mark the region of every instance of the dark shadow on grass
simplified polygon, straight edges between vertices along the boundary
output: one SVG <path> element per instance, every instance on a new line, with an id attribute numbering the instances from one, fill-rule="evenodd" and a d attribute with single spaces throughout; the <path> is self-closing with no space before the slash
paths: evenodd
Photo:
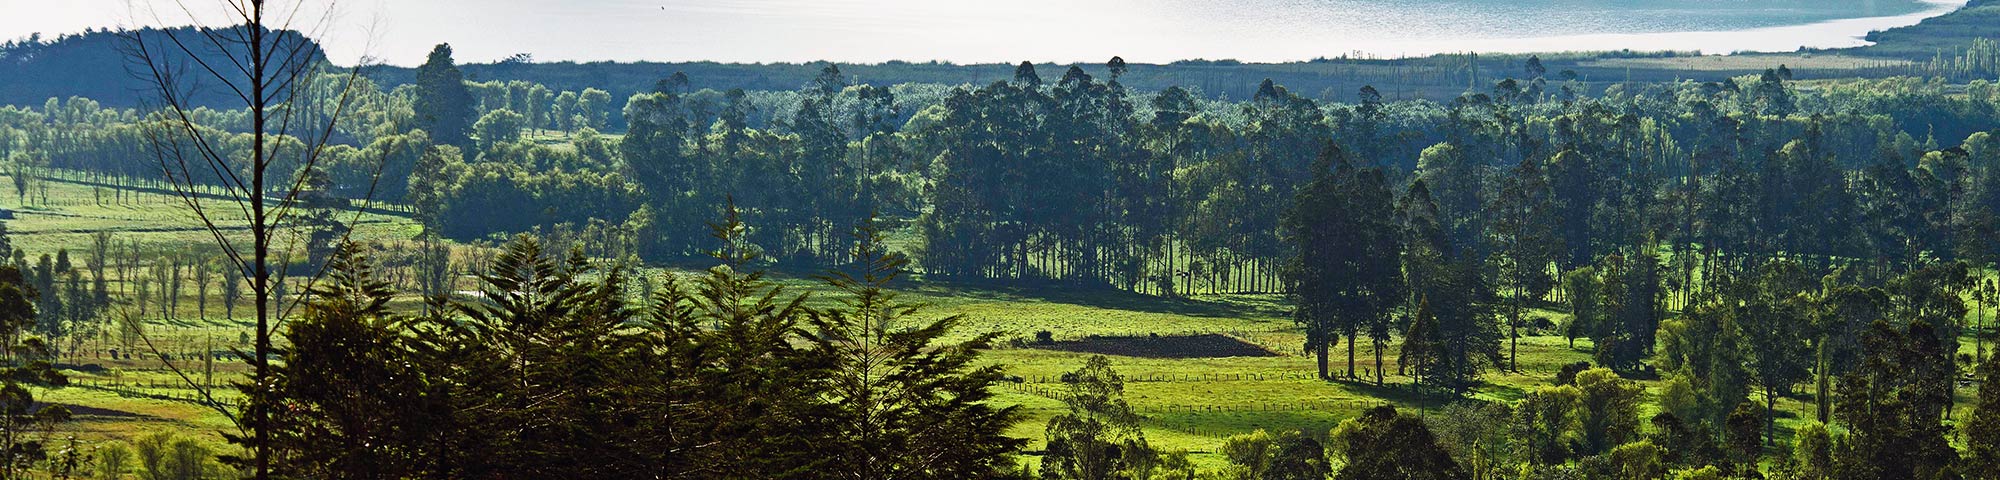
<path id="1" fill-rule="evenodd" d="M 69 409 L 71 414 L 77 417 L 102 417 L 128 419 L 133 418 L 146 418 L 151 416 L 127 411 L 72 404 L 56 403 L 54 404 L 38 404 L 37 409 L 50 405 L 60 405 Z"/>
<path id="2" fill-rule="evenodd" d="M 181 195 L 173 189 L 164 187 L 143 185 L 120 185 L 90 180 L 57 178 L 47 178 L 47 180 L 59 183 L 124 190 L 142 193 L 171 196 Z M 365 208 L 349 207 L 343 210 L 350 212 L 358 210 L 364 213 L 397 217 L 409 217 L 408 213 L 380 207 L 384 199 L 376 199 L 372 202 L 365 202 L 379 206 Z M 213 193 L 205 187 L 192 193 L 203 200 L 230 200 L 224 195 Z M 365 203 L 358 200 L 354 203 Z"/>
<path id="3" fill-rule="evenodd" d="M 1184 359 L 1248 357 L 1275 357 L 1280 355 L 1263 347 L 1220 334 L 1198 335 L 1142 336 L 1091 336 L 1076 340 L 1059 341 L 1034 345 L 1030 348 L 1080 353 L 1088 353 L 1143 358 Z"/>
<path id="4" fill-rule="evenodd" d="M 1277 304 L 1259 304 L 1255 302 L 1230 303 L 1146 295 L 1101 284 L 1042 279 L 960 279 L 930 278 L 920 273 L 912 272 L 891 287 L 897 291 L 932 297 L 993 302 L 1037 301 L 1103 309 L 1209 318 L 1284 318 L 1290 313 Z M 770 280 L 792 280 L 816 283 L 830 270 L 813 266 L 781 263 L 774 265 L 757 265 L 757 269 L 765 272 Z M 712 258 L 692 257 L 648 262 L 646 266 L 699 273 L 717 266 L 718 262 Z M 792 293 L 804 293 L 795 289 L 787 289 Z M 1254 294 L 1235 297 L 1254 298 Z"/>

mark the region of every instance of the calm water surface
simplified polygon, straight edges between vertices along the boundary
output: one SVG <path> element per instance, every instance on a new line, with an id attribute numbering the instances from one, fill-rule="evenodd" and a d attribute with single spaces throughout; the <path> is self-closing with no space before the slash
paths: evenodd
<path id="1" fill-rule="evenodd" d="M 738 61 L 796 61 L 826 59 L 860 61 L 944 59 L 961 62 L 1021 60 L 1094 61 L 1118 54 L 1140 62 L 1196 58 L 1278 61 L 1342 55 L 1394 56 L 1466 51 L 1533 51 L 1629 48 L 1699 50 L 1715 53 L 1858 45 L 1867 31 L 1912 23 L 1963 4 L 1960 0 L 1031 0 L 602 0 L 578 2 L 522 2 L 527 9 L 543 9 L 552 31 L 526 26 L 518 32 L 555 43 L 537 57 L 588 58 L 716 59 Z"/>
<path id="2" fill-rule="evenodd" d="M 1350 55 L 1385 57 L 1453 52 L 1612 50 L 1790 51 L 1802 46 L 1825 47 L 1854 46 L 1867 31 L 1914 23 L 1964 4 L 1964 0 L 347 0 L 338 24 L 368 26 L 325 34 L 336 58 L 368 53 L 396 64 L 418 64 L 433 43 L 453 42 L 462 61 L 488 61 L 527 52 L 542 60 L 715 60 L 732 62 L 942 60 L 964 63 L 1010 61 L 1100 61 L 1116 54 L 1135 61 L 1159 62 L 1193 58 L 1281 61 Z M 132 22 L 122 0 L 0 0 L 0 10 L 25 14 L 0 17 L 0 34 L 12 38 L 36 31 L 55 32 Z"/>

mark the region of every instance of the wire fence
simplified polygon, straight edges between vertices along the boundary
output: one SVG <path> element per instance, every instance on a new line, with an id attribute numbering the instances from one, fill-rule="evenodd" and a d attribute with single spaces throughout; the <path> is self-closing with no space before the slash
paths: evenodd
<path id="1" fill-rule="evenodd" d="M 1305 380 L 1317 380 L 1317 374 L 1310 372 L 1269 373 L 1169 373 L 1160 373 L 1120 374 L 1125 383 L 1192 383 Z M 1060 375 L 1032 375 L 1016 377 L 1026 384 L 1060 384 L 1064 382 Z"/>
<path id="2" fill-rule="evenodd" d="M 67 386 L 101 390 L 118 394 L 122 396 L 131 396 L 204 405 L 211 405 L 211 400 L 201 392 L 205 389 L 214 392 L 227 392 L 231 395 L 215 395 L 214 401 L 234 409 L 242 405 L 242 399 L 233 395 L 235 391 L 232 387 L 219 385 L 215 386 L 196 386 L 183 381 L 167 380 L 150 380 L 146 381 L 113 379 L 84 379 L 70 379 Z"/>

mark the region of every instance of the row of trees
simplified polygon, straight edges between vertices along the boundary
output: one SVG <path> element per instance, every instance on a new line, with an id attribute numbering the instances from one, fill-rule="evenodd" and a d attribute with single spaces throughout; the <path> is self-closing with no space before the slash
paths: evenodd
<path id="1" fill-rule="evenodd" d="M 1078 67 L 1047 83 L 1033 65 L 1021 65 L 1014 80 L 978 87 L 857 85 L 832 66 L 797 92 L 691 91 L 685 76 L 672 76 L 625 103 L 622 138 L 582 129 L 565 141 L 524 140 L 516 132 L 543 124 L 560 100 L 544 108 L 535 84 L 467 84 L 442 46 L 412 85 L 384 93 L 365 80 L 300 92 L 307 111 L 345 111 L 318 152 L 330 191 L 344 197 L 407 201 L 433 231 L 462 240 L 595 222 L 626 251 L 656 262 L 700 258 L 700 223 L 733 199 L 760 228 L 752 237 L 776 261 L 809 266 L 842 260 L 838 229 L 873 211 L 912 221 L 922 239 L 919 269 L 939 277 L 1057 280 L 1164 294 L 1285 290 L 1283 267 L 1294 255 L 1280 208 L 1311 180 L 1310 163 L 1329 142 L 1344 146 L 1358 168 L 1378 167 L 1393 193 L 1422 178 L 1438 206 L 1439 227 L 1468 257 L 1490 263 L 1485 282 L 1518 297 L 1560 277 L 1523 257 L 1561 240 L 1553 261 L 1564 272 L 1641 243 L 1671 246 L 1677 300 L 1685 302 L 1696 265 L 1772 254 L 1910 261 L 1922 255 L 1979 260 L 1995 249 L 1977 244 L 1992 200 L 1992 160 L 1993 94 L 1956 95 L 1944 85 L 1913 79 L 1859 81 L 1798 90 L 1779 69 L 1760 77 L 1614 87 L 1604 97 L 1584 98 L 1533 69 L 1451 102 L 1384 101 L 1379 92 L 1362 87 L 1351 104 L 1321 104 L 1267 82 L 1248 102 L 1216 102 L 1183 87 L 1138 94 L 1121 86 L 1122 62 L 1105 65 L 1102 79 Z M 176 121 L 73 99 L 33 109 L 0 107 L 0 152 L 41 168 L 83 170 L 113 180 L 159 178 L 158 166 L 129 162 L 152 146 L 192 148 L 179 140 L 144 135 Z M 191 108 L 186 117 L 224 158 L 247 154 L 248 114 Z M 273 158 L 278 172 L 296 172 L 298 154 Z M 316 143 L 278 140 L 275 153 Z M 197 169 L 194 186 L 223 181 Z"/>

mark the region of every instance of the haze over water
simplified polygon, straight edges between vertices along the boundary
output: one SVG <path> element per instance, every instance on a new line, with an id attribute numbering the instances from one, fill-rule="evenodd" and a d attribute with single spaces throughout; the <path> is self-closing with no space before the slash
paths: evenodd
<path id="1" fill-rule="evenodd" d="M 525 52 L 540 60 L 712 60 L 728 62 L 942 60 L 963 63 L 1019 61 L 1099 61 L 1119 54 L 1132 61 L 1161 62 L 1192 58 L 1285 61 L 1348 55 L 1391 57 L 1467 51 L 1490 52 L 1613 50 L 1791 51 L 1801 47 L 1855 47 L 1867 31 L 1910 24 L 1961 6 L 1962 0 L 1349 0 L 380 0 L 344 2 L 328 42 L 335 59 L 356 59 L 363 51 L 394 64 L 414 65 L 435 42 L 453 42 L 461 61 L 489 61 Z M 34 32 L 52 34 L 92 27 L 158 23 L 145 13 L 147 2 L 136 2 L 139 15 L 122 0 L 0 0 L 0 37 L 18 38 Z"/>

